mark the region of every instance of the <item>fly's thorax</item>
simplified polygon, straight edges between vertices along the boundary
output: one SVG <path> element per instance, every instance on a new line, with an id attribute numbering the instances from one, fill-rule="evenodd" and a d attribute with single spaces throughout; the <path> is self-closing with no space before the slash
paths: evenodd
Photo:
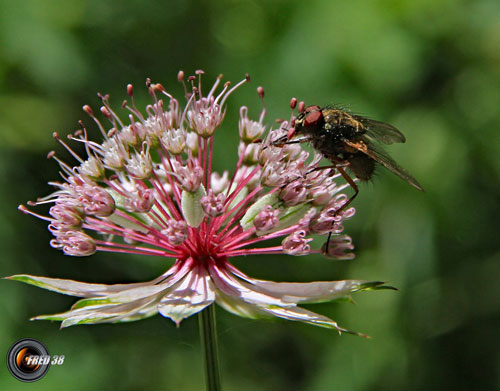
<path id="1" fill-rule="evenodd" d="M 365 129 L 363 124 L 348 113 L 344 111 L 337 109 L 326 108 L 322 110 L 325 125 L 325 129 L 334 132 L 344 133 L 343 137 L 349 139 L 357 135 L 365 133 Z"/>
<path id="2" fill-rule="evenodd" d="M 322 111 L 325 122 L 331 126 L 331 127 L 340 126 L 341 126 L 344 121 L 346 113 L 340 110 L 331 108 L 326 108 L 322 110 Z"/>

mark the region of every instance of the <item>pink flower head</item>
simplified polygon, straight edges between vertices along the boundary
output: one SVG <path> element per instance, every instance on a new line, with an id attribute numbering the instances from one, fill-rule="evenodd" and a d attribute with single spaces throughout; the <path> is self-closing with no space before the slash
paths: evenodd
<path id="1" fill-rule="evenodd" d="M 70 256 L 87 256 L 97 251 L 138 254 L 174 259 L 173 265 L 162 275 L 150 282 L 111 285 L 95 284 L 17 274 L 9 278 L 82 298 L 68 311 L 60 314 L 39 316 L 34 319 L 62 320 L 62 327 L 78 324 L 132 321 L 159 313 L 177 323 L 215 302 L 232 313 L 247 317 L 270 316 L 299 321 L 345 331 L 333 320 L 300 307 L 299 303 L 311 303 L 350 297 L 352 292 L 383 288 L 382 283 L 357 280 L 301 283 L 276 282 L 252 279 L 232 265 L 230 258 L 249 255 L 269 256 L 273 254 L 305 255 L 322 251 L 313 239 L 312 234 L 333 235 L 327 253 L 330 258 L 353 258 L 351 238 L 336 236 L 343 221 L 354 214 L 354 208 L 337 213 L 347 198 L 337 193 L 349 185 L 336 183 L 340 175 L 332 170 L 318 169 L 322 155 L 311 156 L 297 144 L 276 146 L 273 141 L 287 135 L 293 117 L 265 135 L 264 108 L 257 121 L 249 119 L 247 107 L 240 108 L 239 126 L 223 127 L 228 97 L 249 78 L 244 79 L 233 87 L 227 82 L 218 93 L 221 75 L 205 95 L 201 84 L 202 71 L 189 78 L 185 84 L 183 72 L 177 77 L 184 85 L 187 94 L 184 107 L 160 84 L 146 83 L 153 101 L 143 112 L 135 106 L 132 85 L 126 87 L 131 101 L 122 105 L 127 111 L 128 125 L 111 108 L 108 96 L 99 95 L 102 101 L 101 113 L 111 125 L 105 126 L 88 105 L 83 108 L 102 133 L 102 143 L 89 140 L 84 127 L 69 138 L 84 145 L 87 156 L 83 159 L 55 134 L 57 139 L 79 163 L 73 167 L 51 154 L 60 165 L 63 181 L 50 183 L 57 189 L 54 193 L 29 205 L 52 203 L 49 216 L 39 215 L 21 205 L 22 211 L 47 220 L 54 237 L 50 244 Z M 213 170 L 215 137 L 239 130 L 240 144 L 233 149 L 239 160 L 233 169 L 219 173 Z M 263 99 L 263 89 L 259 87 L 259 94 Z"/>

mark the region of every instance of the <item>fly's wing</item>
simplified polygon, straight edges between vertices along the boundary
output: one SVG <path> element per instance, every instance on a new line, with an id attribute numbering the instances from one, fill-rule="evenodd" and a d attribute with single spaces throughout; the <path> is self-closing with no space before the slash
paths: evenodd
<path id="1" fill-rule="evenodd" d="M 353 118 L 362 123 L 366 131 L 364 135 L 371 139 L 387 145 L 394 143 L 404 143 L 406 140 L 404 135 L 397 129 L 393 126 L 389 124 L 360 116 L 353 116 Z"/>
<path id="2" fill-rule="evenodd" d="M 404 180 L 408 183 L 416 188 L 421 191 L 424 190 L 417 180 L 403 168 L 396 163 L 390 156 L 381 149 L 374 146 L 368 140 L 359 142 L 352 142 L 348 140 L 344 139 L 343 142 L 347 145 L 365 154 Z"/>

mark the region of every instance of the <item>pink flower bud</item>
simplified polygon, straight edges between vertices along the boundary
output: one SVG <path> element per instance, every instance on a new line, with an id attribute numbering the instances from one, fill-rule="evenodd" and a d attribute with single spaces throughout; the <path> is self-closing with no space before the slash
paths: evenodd
<path id="1" fill-rule="evenodd" d="M 334 258 L 340 260 L 350 260 L 354 258 L 355 254 L 350 252 L 346 254 L 346 251 L 351 251 L 354 249 L 354 245 L 352 243 L 352 239 L 346 235 L 335 237 L 331 237 L 329 241 L 324 243 L 322 247 L 322 253 L 326 256 L 330 258 Z"/>
<path id="2" fill-rule="evenodd" d="M 280 199 L 284 202 L 286 206 L 294 206 L 300 204 L 306 200 L 307 190 L 303 183 L 299 180 L 296 180 L 289 183 L 281 190 L 280 195 Z"/>
<path id="3" fill-rule="evenodd" d="M 304 230 L 294 232 L 285 238 L 282 242 L 283 252 L 290 255 L 306 255 L 310 253 L 310 247 L 307 243 L 313 239 L 311 238 L 305 239 L 306 233 Z"/>
<path id="4" fill-rule="evenodd" d="M 270 162 L 264 166 L 261 176 L 261 183 L 266 186 L 271 187 L 276 187 L 280 186 L 284 184 L 286 179 L 282 174 L 281 169 L 282 171 L 282 164 L 279 162 Z"/>
<path id="5" fill-rule="evenodd" d="M 209 217 L 216 217 L 222 215 L 224 211 L 224 205 L 226 197 L 224 193 L 219 193 L 218 195 L 214 195 L 214 193 L 211 189 L 206 196 L 202 197 L 200 201 L 204 211 Z"/>
<path id="6" fill-rule="evenodd" d="M 175 171 L 180 182 L 182 187 L 187 191 L 191 192 L 195 192 L 199 187 L 203 178 L 203 170 L 197 163 L 194 159 L 188 159 L 186 166 L 181 166 L 178 162 L 174 161 L 173 163 Z"/>
<path id="7" fill-rule="evenodd" d="M 141 213 L 146 213 L 150 211 L 153 205 L 155 200 L 154 193 L 153 189 L 148 189 L 138 188 L 135 192 L 131 193 L 125 201 L 125 207 L 128 211 L 132 212 Z"/>
<path id="8" fill-rule="evenodd" d="M 178 245 L 182 243 L 187 239 L 188 235 L 188 231 L 186 222 L 182 221 L 169 220 L 167 224 L 167 228 L 163 229 L 161 232 L 167 239 L 170 244 L 174 246 Z"/>
<path id="9" fill-rule="evenodd" d="M 61 202 L 59 202 L 50 208 L 49 213 L 54 219 L 52 222 L 53 225 L 57 225 L 59 229 L 68 230 L 78 228 L 81 226 L 82 221 L 81 216 L 76 209 L 65 205 Z"/>
<path id="10" fill-rule="evenodd" d="M 54 239 L 51 242 L 52 247 L 57 248 L 62 248 L 63 252 L 67 255 L 76 256 L 86 256 L 94 254 L 96 251 L 96 245 L 94 239 L 88 235 L 83 232 L 79 231 L 68 231 L 64 233 L 59 235 Z"/>
<path id="11" fill-rule="evenodd" d="M 110 215 L 114 213 L 115 207 L 115 203 L 113 197 L 106 191 L 98 186 L 84 185 L 78 192 L 78 200 L 82 203 L 84 214 L 91 215 L 101 217 L 105 217 Z"/>
<path id="12" fill-rule="evenodd" d="M 308 199 L 309 197 L 312 201 L 312 205 L 319 206 L 327 204 L 330 201 L 331 197 L 331 193 L 330 189 L 326 186 L 318 186 L 310 191 L 308 195 Z"/>
<path id="13" fill-rule="evenodd" d="M 274 210 L 271 205 L 266 205 L 257 215 L 254 219 L 253 223 L 256 228 L 258 232 L 263 232 L 268 231 L 278 226 L 279 222 L 278 215 L 280 210 Z"/>

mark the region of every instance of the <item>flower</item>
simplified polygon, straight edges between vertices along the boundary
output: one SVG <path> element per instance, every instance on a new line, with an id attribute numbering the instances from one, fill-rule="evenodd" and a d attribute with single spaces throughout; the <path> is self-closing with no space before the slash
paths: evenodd
<path id="1" fill-rule="evenodd" d="M 227 82 L 217 94 L 223 76 L 219 76 L 207 95 L 202 94 L 202 70 L 185 80 L 184 73 L 179 71 L 178 80 L 184 84 L 187 102 L 184 107 L 160 85 L 147 80 L 147 88 L 153 100 L 143 113 L 135 106 L 132 84 L 126 87 L 131 102 L 122 104 L 128 111 L 129 124 L 125 125 L 110 106 L 108 95 L 99 95 L 102 101 L 101 112 L 111 125 L 109 131 L 88 105 L 82 108 L 98 126 L 104 139 L 102 144 L 89 140 L 85 126 L 68 138 L 84 145 L 88 157 L 82 158 L 54 133 L 56 138 L 80 164 L 72 168 L 52 152 L 48 155 L 59 163 L 64 181 L 50 183 L 57 189 L 54 193 L 27 205 L 52 204 L 48 216 L 42 216 L 21 205 L 20 210 L 48 221 L 54 238 L 50 244 L 67 255 L 83 257 L 101 251 L 151 255 L 176 260 L 164 274 L 149 282 L 108 285 L 17 274 L 8 278 L 80 298 L 68 312 L 33 318 L 62 321 L 62 326 L 138 320 L 159 313 L 179 324 L 182 320 L 215 302 L 232 313 L 251 318 L 271 316 L 328 327 L 347 332 L 331 319 L 302 308 L 297 304 L 329 301 L 350 297 L 353 292 L 389 288 L 382 283 L 357 280 L 300 283 L 276 282 L 253 279 L 234 267 L 229 260 L 233 257 L 255 254 L 263 256 L 273 254 L 304 255 L 323 251 L 312 248 L 313 234 L 334 235 L 326 255 L 332 258 L 347 259 L 353 257 L 351 240 L 347 235 L 338 236 L 343 230 L 343 222 L 354 215 L 354 209 L 338 210 L 347 197 L 338 193 L 349 185 L 336 182 L 339 175 L 332 169 L 319 169 L 322 155 L 305 153 L 298 144 L 275 146 L 272 142 L 287 134 L 289 121 L 284 121 L 261 140 L 265 130 L 263 108 L 258 121 L 249 120 L 247 107 L 240 108 L 238 159 L 234 170 L 220 174 L 212 170 L 215 134 L 222 131 L 228 97 L 249 79 L 244 79 L 231 88 Z M 264 91 L 260 86 L 257 91 L 263 100 Z M 262 245 L 275 238 L 273 245 Z M 292 110 L 297 103 L 292 99 Z"/>

